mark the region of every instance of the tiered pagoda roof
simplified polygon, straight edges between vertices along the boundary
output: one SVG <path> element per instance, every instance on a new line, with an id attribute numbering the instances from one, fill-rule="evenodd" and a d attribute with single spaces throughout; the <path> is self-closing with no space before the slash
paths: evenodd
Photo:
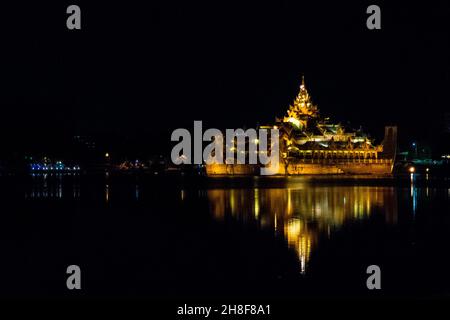
<path id="1" fill-rule="evenodd" d="M 335 124 L 330 122 L 328 118 L 321 117 L 318 107 L 313 103 L 311 98 L 305 85 L 305 80 L 303 76 L 299 93 L 287 110 L 287 114 L 281 119 L 276 119 L 277 125 L 281 131 L 283 142 L 292 148 L 297 149 L 323 149 L 327 150 L 342 149 L 356 149 L 363 150 L 378 149 L 373 145 L 371 140 L 364 133 L 359 130 L 347 130 L 339 123 Z"/>

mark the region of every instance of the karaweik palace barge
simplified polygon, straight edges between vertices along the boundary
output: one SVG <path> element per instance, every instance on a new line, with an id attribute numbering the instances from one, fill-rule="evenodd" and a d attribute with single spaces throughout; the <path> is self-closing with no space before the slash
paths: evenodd
<path id="1" fill-rule="evenodd" d="M 260 126 L 264 129 L 274 128 L 279 129 L 279 166 L 275 174 L 280 175 L 341 174 L 362 174 L 391 175 L 397 148 L 397 127 L 393 126 L 385 127 L 385 136 L 381 144 L 375 145 L 372 140 L 360 130 L 350 130 L 339 124 L 330 123 L 329 118 L 321 117 L 318 108 L 314 105 L 306 88 L 303 77 L 299 93 L 283 118 L 276 118 L 274 124 L 270 126 Z M 260 166 L 248 164 L 214 164 L 206 165 L 206 174 L 211 176 L 218 175 L 260 175 Z M 247 143 L 258 143 L 258 141 L 250 141 Z"/>

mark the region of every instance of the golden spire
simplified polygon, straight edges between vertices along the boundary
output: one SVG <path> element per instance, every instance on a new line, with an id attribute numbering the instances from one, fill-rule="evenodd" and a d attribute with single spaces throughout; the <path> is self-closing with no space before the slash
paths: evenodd
<path id="1" fill-rule="evenodd" d="M 308 92 L 306 88 L 305 83 L 304 75 L 302 75 L 302 79 L 300 87 L 300 91 L 294 101 L 294 107 L 298 109 L 303 108 L 309 108 L 311 104 L 311 100 Z"/>
<path id="2" fill-rule="evenodd" d="M 301 120 L 305 117 L 318 117 L 318 112 L 317 107 L 313 104 L 310 96 L 306 88 L 305 83 L 304 75 L 302 75 L 302 78 L 299 92 L 293 103 L 289 108 L 287 117 L 285 117 L 286 121 L 292 118 L 299 120 Z"/>

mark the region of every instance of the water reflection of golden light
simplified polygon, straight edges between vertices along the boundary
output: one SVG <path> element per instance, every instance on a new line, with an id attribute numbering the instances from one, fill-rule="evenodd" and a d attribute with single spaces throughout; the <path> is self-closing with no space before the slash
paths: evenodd
<path id="1" fill-rule="evenodd" d="M 105 200 L 108 204 L 109 200 L 109 191 L 110 193 L 109 189 L 109 185 L 107 184 L 106 184 L 105 191 Z"/>
<path id="2" fill-rule="evenodd" d="M 303 274 L 306 269 L 306 264 L 310 256 L 311 244 L 313 240 L 313 235 L 310 234 L 304 221 L 299 219 L 293 218 L 288 220 L 285 226 L 284 235 L 287 240 L 288 246 L 296 251 L 300 261 L 300 270 Z"/>
<path id="3" fill-rule="evenodd" d="M 255 218 L 258 218 L 259 216 L 259 189 L 255 188 L 254 191 L 254 212 Z"/>
<path id="4" fill-rule="evenodd" d="M 315 186 L 295 185 L 288 188 L 217 189 L 208 190 L 207 194 L 211 211 L 215 218 L 221 220 L 228 215 L 245 223 L 254 223 L 264 229 L 271 229 L 285 238 L 289 248 L 293 248 L 298 255 L 301 273 L 306 271 L 311 251 L 316 248 L 322 235 L 329 238 L 332 233 L 348 221 L 364 219 L 377 210 L 384 212 L 387 223 L 397 223 L 397 202 L 394 188 L 388 187 L 342 186 Z"/>
<path id="5" fill-rule="evenodd" d="M 290 215 L 292 211 L 292 207 L 291 194 L 291 189 L 288 188 L 287 190 L 288 194 L 288 199 L 287 210 L 287 214 Z"/>
<path id="6" fill-rule="evenodd" d="M 285 227 L 285 232 L 287 236 L 288 243 L 295 243 L 301 233 L 301 221 L 298 219 L 289 219 L 287 224 Z"/>

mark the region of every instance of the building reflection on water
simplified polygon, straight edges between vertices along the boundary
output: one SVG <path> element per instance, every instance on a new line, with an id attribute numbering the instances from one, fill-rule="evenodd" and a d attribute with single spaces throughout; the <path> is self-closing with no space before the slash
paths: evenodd
<path id="1" fill-rule="evenodd" d="M 378 186 L 332 185 L 316 184 L 307 182 L 288 181 L 280 187 L 246 187 L 239 189 L 193 189 L 198 192 L 190 193 L 182 188 L 174 196 L 184 203 L 190 196 L 195 200 L 207 198 L 212 215 L 218 220 L 232 219 L 247 224 L 252 224 L 284 238 L 288 247 L 294 249 L 299 258 L 299 269 L 302 273 L 306 272 L 311 254 L 325 238 L 329 238 L 345 224 L 365 219 L 377 212 L 382 214 L 387 224 L 397 224 L 397 192 L 401 192 L 401 201 L 407 200 L 411 208 L 411 212 L 415 215 L 419 194 L 413 175 L 410 182 L 410 188 L 402 189 L 395 187 Z M 25 191 L 25 199 L 80 199 L 80 179 L 64 175 L 42 175 L 32 175 L 32 182 Z M 109 206 L 117 195 L 122 195 L 121 201 L 145 201 L 145 188 L 139 184 L 119 185 L 120 192 L 111 192 L 117 186 L 107 179 L 92 187 L 93 183 L 84 184 L 82 188 L 93 187 L 82 192 L 99 197 Z M 152 205 L 159 201 L 164 202 L 167 198 L 152 198 Z M 147 194 L 157 194 L 152 185 Z M 426 189 L 426 195 L 435 191 Z M 124 198 L 122 194 L 128 194 L 130 198 Z"/>
<path id="2" fill-rule="evenodd" d="M 215 189 L 207 191 L 211 211 L 216 219 L 223 220 L 230 216 L 245 223 L 256 223 L 260 228 L 272 230 L 277 234 L 282 235 L 290 248 L 294 249 L 298 255 L 301 273 L 305 273 L 311 253 L 317 246 L 321 237 L 331 237 L 332 233 L 346 223 L 367 218 L 375 211 L 383 212 L 387 223 L 397 223 L 397 200 L 395 188 L 391 187 L 339 186 L 315 186 L 304 183 L 285 188 L 268 189 L 264 188 L 246 189 Z"/>
<path id="3" fill-rule="evenodd" d="M 72 176 L 72 173 L 32 173 L 32 182 L 29 189 L 25 190 L 25 199 L 60 199 L 64 198 L 71 197 L 75 199 L 80 197 L 80 186 L 79 181 L 75 180 L 70 184 L 71 189 L 62 187 L 65 185 L 62 178 Z M 73 174 L 74 177 L 78 174 Z"/>

